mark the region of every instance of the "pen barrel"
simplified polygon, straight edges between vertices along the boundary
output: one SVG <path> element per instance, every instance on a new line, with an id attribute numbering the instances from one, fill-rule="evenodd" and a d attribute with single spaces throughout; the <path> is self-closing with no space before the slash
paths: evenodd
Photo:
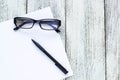
<path id="1" fill-rule="evenodd" d="M 68 72 L 60 63 L 55 63 L 56 66 L 65 74 L 69 73 Z"/>
<path id="2" fill-rule="evenodd" d="M 50 58 L 61 71 L 65 74 L 69 73 L 68 72 L 64 67 L 51 56 L 40 44 L 33 40 L 32 40 L 35 45 L 44 53 Z"/>

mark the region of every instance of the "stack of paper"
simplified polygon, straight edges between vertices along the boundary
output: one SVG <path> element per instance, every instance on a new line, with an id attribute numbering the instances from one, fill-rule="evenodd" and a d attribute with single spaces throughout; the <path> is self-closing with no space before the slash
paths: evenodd
<path id="1" fill-rule="evenodd" d="M 0 80 L 59 80 L 70 76 L 73 74 L 69 63 L 60 37 L 59 34 L 54 31 L 50 31 L 42 30 L 37 23 L 36 23 L 32 29 L 19 29 L 18 31 L 14 31 L 13 29 L 15 26 L 12 18 L 12 20 L 7 21 L 0 23 L 0 63 Z M 45 48 L 52 56 L 66 68 L 69 72 L 69 73 L 65 75 L 62 71 L 60 71 L 50 59 L 41 51 L 32 43 L 31 38 L 35 40 Z M 49 7 L 33 12 L 26 15 L 24 16 L 29 17 L 35 19 L 53 18 L 53 16 Z"/>

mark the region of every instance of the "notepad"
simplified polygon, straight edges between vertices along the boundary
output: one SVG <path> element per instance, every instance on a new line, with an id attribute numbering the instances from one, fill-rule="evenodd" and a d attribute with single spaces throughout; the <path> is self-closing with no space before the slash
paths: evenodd
<path id="1" fill-rule="evenodd" d="M 14 31 L 13 29 L 15 26 L 13 22 L 13 19 L 12 19 L 1 23 L 0 24 L 0 80 L 58 80 L 63 79 L 72 75 L 73 75 L 73 73 L 66 54 L 65 49 L 62 42 L 59 34 L 54 31 L 50 31 L 42 30 L 37 23 L 36 23 L 32 29 L 19 29 L 18 31 Z M 38 42 L 58 61 L 69 71 L 67 75 L 60 71 L 50 59 L 32 43 L 31 38 L 37 41 Z M 43 9 L 30 13 L 20 17 L 29 17 L 35 19 L 53 18 L 53 15 L 51 11 L 50 7 L 48 7 Z"/>

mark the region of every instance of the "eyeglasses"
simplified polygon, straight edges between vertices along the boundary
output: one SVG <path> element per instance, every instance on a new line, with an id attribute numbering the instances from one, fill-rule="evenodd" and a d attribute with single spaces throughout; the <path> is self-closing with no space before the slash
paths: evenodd
<path id="1" fill-rule="evenodd" d="M 25 17 L 15 17 L 14 19 L 14 23 L 16 27 L 15 26 L 14 30 L 17 30 L 21 28 L 22 29 L 30 29 L 35 25 L 33 24 L 38 23 L 41 29 L 46 30 L 55 30 L 56 32 L 60 32 L 59 28 L 61 25 L 61 21 L 57 19 L 45 19 L 37 20 Z"/>

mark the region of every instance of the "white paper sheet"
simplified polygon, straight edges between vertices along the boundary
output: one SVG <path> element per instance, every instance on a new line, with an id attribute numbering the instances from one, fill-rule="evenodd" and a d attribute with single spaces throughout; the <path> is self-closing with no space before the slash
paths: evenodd
<path id="1" fill-rule="evenodd" d="M 7 21 L 0 23 L 0 80 L 59 80 L 70 76 L 73 74 L 69 63 L 60 37 L 59 34 L 54 31 L 50 31 L 42 30 L 37 23 L 36 23 L 32 29 L 19 29 L 18 31 L 14 31 L 13 29 L 15 26 L 12 18 L 12 20 Z M 41 51 L 32 43 L 31 39 L 33 39 L 40 43 L 58 62 L 59 62 L 70 72 L 66 75 L 56 67 L 54 63 Z M 42 9 L 28 14 L 24 16 L 26 16 L 35 19 L 49 18 L 53 18 L 53 16 L 50 8 L 49 7 Z"/>

